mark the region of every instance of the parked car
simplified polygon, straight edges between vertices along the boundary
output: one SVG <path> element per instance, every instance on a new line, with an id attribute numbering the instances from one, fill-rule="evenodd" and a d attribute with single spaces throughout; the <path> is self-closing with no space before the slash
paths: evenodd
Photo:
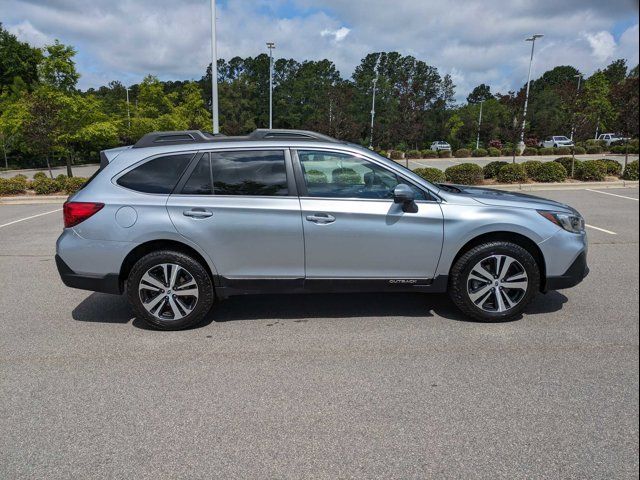
<path id="1" fill-rule="evenodd" d="M 402 166 L 367 149 L 311 132 L 283 130 L 258 130 L 245 137 L 214 136 L 197 131 L 162 132 L 145 135 L 136 145 L 102 151 L 99 172 L 63 205 L 64 229 L 57 242 L 55 259 L 60 276 L 67 286 L 107 293 L 126 294 L 138 318 L 159 329 L 183 329 L 201 322 L 216 301 L 235 295 L 260 293 L 339 292 L 448 292 L 459 309 L 474 320 L 499 321 L 518 316 L 537 293 L 575 286 L 587 275 L 587 240 L 583 217 L 569 206 L 550 200 L 482 188 L 432 184 Z"/>
<path id="2" fill-rule="evenodd" d="M 556 147 L 556 148 L 563 147 L 574 147 L 574 142 L 570 139 L 565 136 L 548 136 L 544 140 L 540 142 L 540 146 L 545 148 Z"/>
<path id="3" fill-rule="evenodd" d="M 431 144 L 430 149 L 434 151 L 446 150 L 450 151 L 452 149 L 451 148 L 450 144 L 444 141 L 436 141 Z"/>
<path id="4" fill-rule="evenodd" d="M 606 146 L 610 146 L 616 142 L 623 142 L 629 140 L 629 139 L 622 136 L 622 135 L 611 133 L 604 133 L 606 134 L 601 134 L 598 136 L 598 140 L 604 142 Z"/>

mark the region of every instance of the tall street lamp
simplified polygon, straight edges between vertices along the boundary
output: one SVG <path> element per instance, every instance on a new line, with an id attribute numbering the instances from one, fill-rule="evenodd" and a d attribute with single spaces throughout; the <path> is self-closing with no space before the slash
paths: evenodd
<path id="1" fill-rule="evenodd" d="M 575 128 L 575 115 L 576 105 L 580 91 L 582 76 L 583 78 L 583 74 L 577 74 L 573 76 L 578 79 L 577 86 L 576 94 L 574 104 L 574 109 L 572 119 L 572 125 L 570 139 L 572 142 L 574 138 Z"/>
<path id="2" fill-rule="evenodd" d="M 125 87 L 126 91 L 126 104 L 127 118 L 128 128 L 130 131 L 131 126 L 130 115 L 130 104 L 129 91 L 129 87 Z"/>
<path id="3" fill-rule="evenodd" d="M 480 103 L 480 108 L 478 122 L 478 127 L 476 145 L 476 150 L 480 149 L 479 148 L 480 136 L 480 131 L 482 119 L 483 105 L 484 100 L 483 99 Z"/>
<path id="4" fill-rule="evenodd" d="M 269 83 L 269 129 L 273 129 L 273 123 L 272 119 L 273 113 L 273 106 L 272 102 L 273 98 L 273 49 L 275 49 L 275 42 L 267 42 L 266 45 L 269 50 L 269 76 L 270 74 Z"/>
<path id="5" fill-rule="evenodd" d="M 216 0 L 211 0 L 211 80 L 212 88 L 211 86 L 212 96 L 212 121 L 213 133 L 214 135 L 219 134 L 219 117 L 218 106 L 217 63 L 216 27 Z"/>
<path id="6" fill-rule="evenodd" d="M 380 53 L 374 67 L 375 76 L 372 83 L 373 86 L 372 91 L 372 100 L 371 119 L 370 131 L 371 130 L 369 149 L 373 149 L 373 131 L 374 127 L 375 107 L 376 88 L 379 77 L 378 70 L 380 60 L 382 53 Z"/>
<path id="7" fill-rule="evenodd" d="M 530 37 L 524 40 L 527 41 L 532 42 L 531 52 L 528 73 L 528 77 L 527 84 L 525 101 L 524 106 L 519 148 L 521 154 L 524 150 L 525 146 L 524 142 L 524 138 L 526 122 L 526 116 L 527 112 L 530 87 L 531 74 L 535 43 L 536 39 L 541 38 L 545 35 L 542 34 L 535 34 Z"/>

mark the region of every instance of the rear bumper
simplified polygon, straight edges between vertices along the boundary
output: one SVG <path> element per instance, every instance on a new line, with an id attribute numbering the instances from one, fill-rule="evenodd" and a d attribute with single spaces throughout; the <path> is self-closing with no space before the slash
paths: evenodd
<path id="1" fill-rule="evenodd" d="M 565 289 L 573 287 L 582 282 L 585 277 L 589 274 L 589 268 L 587 264 L 587 252 L 582 252 L 564 274 L 559 276 L 551 276 L 546 279 L 545 291 Z"/>
<path id="2" fill-rule="evenodd" d="M 69 287 L 79 289 L 111 294 L 121 294 L 123 290 L 118 274 L 110 274 L 103 276 L 97 276 L 81 275 L 74 272 L 62 259 L 58 254 L 55 258 L 57 268 L 60 276 L 64 284 Z"/>

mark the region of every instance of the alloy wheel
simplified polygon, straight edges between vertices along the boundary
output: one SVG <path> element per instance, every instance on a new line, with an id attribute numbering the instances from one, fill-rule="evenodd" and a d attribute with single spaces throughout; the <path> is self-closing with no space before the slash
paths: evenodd
<path id="1" fill-rule="evenodd" d="M 192 274 L 182 266 L 171 263 L 163 263 L 152 267 L 146 271 L 140 280 L 138 289 L 141 303 L 150 314 L 163 321 L 179 320 L 190 314 L 197 305 L 199 294 L 198 286 Z"/>
<path id="2" fill-rule="evenodd" d="M 471 270 L 467 279 L 467 294 L 474 305 L 484 311 L 494 313 L 502 313 L 510 310 L 517 306 L 525 296 L 529 285 L 529 281 L 526 271 L 520 262 L 508 255 L 492 255 L 478 262 Z"/>

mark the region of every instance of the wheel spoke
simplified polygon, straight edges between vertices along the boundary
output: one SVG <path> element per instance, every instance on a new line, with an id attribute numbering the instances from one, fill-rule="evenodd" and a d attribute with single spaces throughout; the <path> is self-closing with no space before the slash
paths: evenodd
<path id="1" fill-rule="evenodd" d="M 168 264 L 164 264 L 162 265 L 163 275 L 163 280 L 165 285 L 168 285 L 169 283 L 169 276 L 168 269 L 169 265 Z"/>
<path id="2" fill-rule="evenodd" d="M 173 293 L 177 296 L 191 296 L 198 297 L 198 289 L 196 288 L 191 288 L 193 289 L 181 290 L 177 290 Z"/>
<path id="3" fill-rule="evenodd" d="M 173 320 L 176 320 L 181 318 L 184 316 L 178 307 L 176 303 L 173 298 L 173 297 L 169 296 L 168 298 L 168 302 L 173 314 Z"/>
<path id="4" fill-rule="evenodd" d="M 516 281 L 525 280 L 528 278 L 525 272 L 521 272 L 521 273 L 516 274 L 508 278 L 503 278 L 504 282 L 512 282 Z"/>
<path id="5" fill-rule="evenodd" d="M 160 290 L 164 290 L 165 286 L 159 281 L 153 277 L 151 276 L 149 272 L 148 272 L 142 277 L 140 286 L 142 287 L 142 282 L 145 282 Z"/>
<path id="6" fill-rule="evenodd" d="M 495 291 L 495 295 L 497 304 L 496 303 L 497 311 L 499 312 L 503 312 L 508 309 L 506 308 L 502 294 L 502 292 L 498 289 L 496 287 Z"/>
<path id="7" fill-rule="evenodd" d="M 169 283 L 168 285 L 171 290 L 175 287 L 175 283 L 177 279 L 179 272 L 182 270 L 180 266 L 174 265 L 172 265 L 170 278 Z"/>
<path id="8" fill-rule="evenodd" d="M 477 304 L 478 301 L 489 292 L 492 290 L 493 286 L 490 284 L 483 287 L 476 292 L 472 293 L 469 293 L 469 296 L 473 302 Z"/>
<path id="9" fill-rule="evenodd" d="M 167 297 L 163 296 L 165 295 L 159 294 L 158 295 L 146 303 L 143 303 L 144 307 L 150 312 L 152 312 L 157 305 L 163 300 Z"/>
<path id="10" fill-rule="evenodd" d="M 493 282 L 494 278 L 494 276 L 478 263 L 474 268 L 471 273 L 476 275 L 480 277 L 485 282 Z"/>
<path id="11" fill-rule="evenodd" d="M 512 300 L 507 293 L 508 292 L 501 291 L 501 295 L 502 295 L 507 304 L 509 309 L 516 305 L 517 303 Z"/>
<path id="12" fill-rule="evenodd" d="M 505 282 L 500 285 L 503 287 L 509 289 L 515 289 L 526 290 L 528 287 L 528 282 L 524 281 L 525 282 Z"/>
<path id="13" fill-rule="evenodd" d="M 498 257 L 503 259 L 502 265 L 499 273 L 498 276 L 499 279 L 504 279 L 506 276 L 511 266 L 515 261 L 513 258 L 504 256 L 500 256 L 502 257 Z"/>

